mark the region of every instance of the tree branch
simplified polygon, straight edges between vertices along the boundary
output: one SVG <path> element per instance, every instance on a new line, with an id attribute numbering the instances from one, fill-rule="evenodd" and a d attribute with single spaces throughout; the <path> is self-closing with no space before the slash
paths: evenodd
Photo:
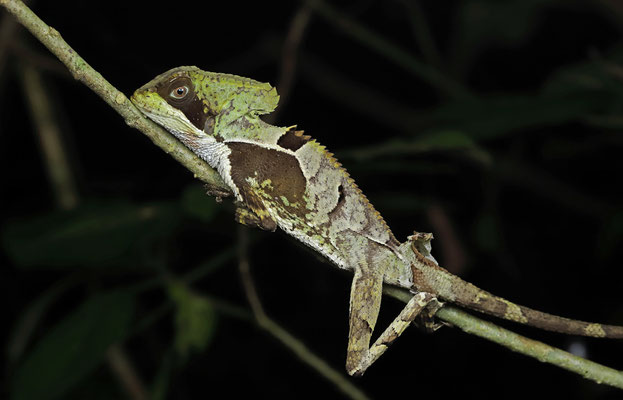
<path id="1" fill-rule="evenodd" d="M 164 130 L 146 119 L 128 100 L 126 96 L 111 85 L 96 71 L 92 68 L 63 40 L 58 32 L 44 23 L 19 0 L 0 0 L 0 5 L 4 6 L 8 11 L 66 65 L 74 77 L 85 84 L 105 101 L 123 117 L 127 124 L 138 129 L 146 135 L 157 145 L 192 172 L 199 179 L 218 189 L 229 191 L 216 172 Z M 579 374 L 589 379 L 623 389 L 623 373 L 581 358 L 539 342 L 528 339 L 451 307 L 446 306 L 437 312 L 436 317 L 458 327 L 468 333 L 482 337 L 521 353 Z M 404 290 L 388 289 L 392 296 L 406 300 L 412 295 Z M 310 2 L 317 10 L 319 3 Z"/>
<path id="2" fill-rule="evenodd" d="M 538 341 L 530 339 L 481 319 L 455 307 L 445 305 L 436 312 L 435 317 L 459 328 L 465 332 L 491 341 L 514 351 L 536 359 L 542 362 L 548 363 L 578 374 L 589 380 L 623 389 L 623 372 L 614 369 L 574 355 L 562 350 Z M 405 290 L 385 286 L 384 293 L 401 301 L 408 302 L 412 295 Z"/>

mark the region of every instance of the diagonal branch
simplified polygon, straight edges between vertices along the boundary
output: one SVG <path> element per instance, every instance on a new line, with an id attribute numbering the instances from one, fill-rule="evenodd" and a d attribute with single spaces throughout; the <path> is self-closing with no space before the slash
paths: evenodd
<path id="1" fill-rule="evenodd" d="M 168 133 L 143 117 L 126 96 L 111 85 L 96 71 L 92 68 L 63 40 L 58 32 L 44 23 L 19 0 L 0 0 L 0 4 L 5 8 L 67 66 L 74 77 L 85 84 L 105 101 L 123 117 L 127 124 L 138 129 L 146 135 L 157 145 L 192 172 L 199 179 L 218 189 L 229 191 L 216 172 Z M 451 307 L 445 307 L 437 312 L 437 318 L 459 327 L 466 332 L 488 339 L 521 353 L 579 374 L 588 379 L 623 389 L 623 372 L 618 371 L 581 358 L 542 343 L 528 339 Z M 392 296 L 407 299 L 411 295 L 404 290 L 391 289 Z"/>
<path id="2" fill-rule="evenodd" d="M 214 188 L 229 192 L 229 188 L 224 184 L 218 173 L 205 162 L 180 143 L 169 133 L 142 115 L 123 93 L 118 90 L 113 86 L 72 49 L 62 38 L 59 32 L 46 24 L 33 13 L 21 0 L 0 0 L 0 4 L 5 8 L 61 61 L 65 64 L 74 77 L 88 87 L 123 117 L 128 125 L 141 131 L 158 146 L 192 172 L 196 177 Z"/>

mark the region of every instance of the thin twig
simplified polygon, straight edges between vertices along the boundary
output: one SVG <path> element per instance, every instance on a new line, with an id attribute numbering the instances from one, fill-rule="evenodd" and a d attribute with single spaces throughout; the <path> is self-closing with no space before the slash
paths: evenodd
<path id="1" fill-rule="evenodd" d="M 45 24 L 19 0 L 0 0 L 0 4 L 10 12 L 60 59 L 65 63 L 75 77 L 86 84 L 124 117 L 128 124 L 139 129 L 153 140 L 155 144 L 162 148 L 190 170 L 200 179 L 224 190 L 228 190 L 216 172 L 165 131 L 145 119 L 123 94 L 109 84 L 100 74 L 95 71 L 62 40 L 59 33 Z M 486 325 L 488 329 L 503 329 L 467 314 L 446 306 L 437 313 L 438 318 L 457 326 L 469 333 L 476 334 L 525 354 L 580 374 L 599 383 L 604 383 L 623 389 L 623 373 L 570 354 L 539 342 L 533 341 L 508 331 L 509 335 L 481 335 L 477 327 Z M 307 349 L 284 331 L 280 337 L 283 343 L 287 345 L 300 357 L 304 356 L 320 365 L 327 364 L 312 353 L 306 354 Z M 320 370 L 337 374 L 347 384 L 351 383 L 340 374 L 334 371 L 328 365 Z M 274 328 L 270 323 L 264 322 L 264 329 Z M 406 291 L 402 291 L 402 299 L 409 295 Z M 517 342 L 525 343 L 520 347 Z M 533 351 L 538 348 L 538 355 Z"/>
<path id="2" fill-rule="evenodd" d="M 443 263 L 445 268 L 452 273 L 459 276 L 464 269 L 466 261 L 465 252 L 457 233 L 447 213 L 440 204 L 435 203 L 426 208 L 426 214 L 440 245 Z"/>
<path id="3" fill-rule="evenodd" d="M 17 33 L 21 28 L 20 24 L 8 14 L 5 14 L 0 17 L 0 78 L 4 78 L 5 74 L 4 74 L 8 59 L 9 59 L 8 55 Z M 30 1 L 25 1 L 26 5 Z"/>
<path id="4" fill-rule="evenodd" d="M 238 230 L 239 254 L 238 264 L 245 293 L 257 325 L 267 331 L 276 338 L 286 347 L 299 357 L 303 362 L 311 367 L 333 384 L 346 395 L 352 399 L 367 399 L 368 397 L 358 388 L 350 382 L 344 373 L 340 373 L 311 351 L 299 340 L 269 318 L 265 313 L 257 292 L 250 270 L 250 265 L 248 257 L 248 228 L 241 225 Z"/>
<path id="5" fill-rule="evenodd" d="M 258 324 L 262 325 L 263 320 L 268 319 L 264 311 L 251 275 L 248 254 L 249 239 L 248 238 L 248 229 L 243 225 L 239 225 L 238 230 L 238 265 L 241 278 L 246 296 L 255 317 L 258 321 Z"/>
<path id="6" fill-rule="evenodd" d="M 22 357 L 25 350 L 30 343 L 34 333 L 41 322 L 49 314 L 48 310 L 57 299 L 70 288 L 79 282 L 81 272 L 77 272 L 57 281 L 38 295 L 25 309 L 20 310 L 20 314 L 17 320 L 13 325 L 12 330 L 8 339 L 6 348 L 9 368 L 13 367 Z"/>
<path id="7" fill-rule="evenodd" d="M 345 374 L 332 367 L 325 361 L 312 352 L 305 344 L 269 318 L 264 318 L 261 323 L 258 320 L 258 325 L 269 332 L 291 351 L 301 360 L 312 368 L 327 380 L 331 382 L 343 393 L 347 396 L 352 399 L 364 400 L 369 398 L 363 391 L 349 381 Z"/>
<path id="8" fill-rule="evenodd" d="M 442 64 L 441 57 L 436 45 L 423 11 L 418 0 L 402 0 L 402 4 L 406 8 L 407 14 L 410 20 L 415 40 L 416 40 L 424 58 L 426 59 L 427 63 L 438 69 L 442 70 Z"/>
<path id="9" fill-rule="evenodd" d="M 319 0 L 306 0 L 306 4 L 310 6 L 321 16 L 344 33 L 375 51 L 384 57 L 392 61 L 406 70 L 414 74 L 435 88 L 444 95 L 456 98 L 469 96 L 467 89 L 457 82 L 446 76 L 432 67 L 422 62 L 403 49 L 374 32 L 342 14 L 326 2 Z"/>
<path id="10" fill-rule="evenodd" d="M 46 165 L 46 170 L 59 207 L 64 210 L 72 209 L 78 204 L 79 198 L 75 181 L 70 165 L 61 133 L 55 114 L 52 109 L 50 99 L 43 84 L 40 73 L 31 65 L 23 62 L 19 74 L 29 106 L 31 120 L 35 126 L 35 130 L 41 146 L 42 155 Z"/>
<path id="11" fill-rule="evenodd" d="M 205 296 L 217 310 L 232 317 L 253 322 L 279 340 L 282 344 L 296 355 L 306 364 L 323 376 L 351 398 L 356 399 L 367 399 L 366 395 L 348 380 L 346 376 L 333 368 L 307 348 L 304 343 L 292 335 L 265 315 L 252 281 L 247 258 L 247 263 L 239 264 L 245 287 L 245 291 L 252 306 L 253 314 L 249 314 L 247 310 L 219 299 L 208 296 Z M 227 249 L 223 252 L 182 277 L 183 281 L 188 284 L 197 280 L 229 261 L 236 253 L 234 249 Z M 131 336 L 139 334 L 169 313 L 173 307 L 170 303 L 165 303 L 148 314 L 138 322 L 132 332 Z M 242 236 L 238 254 L 241 259 L 246 259 L 246 253 L 249 239 Z M 138 286 L 132 290 L 138 291 L 146 290 L 161 282 L 161 279 L 157 279 L 146 285 Z"/>
<path id="12" fill-rule="evenodd" d="M 245 309 L 218 298 L 211 297 L 207 297 L 216 310 L 231 317 L 247 321 L 255 321 L 258 325 L 272 335 L 304 362 L 330 381 L 334 383 L 339 389 L 349 397 L 353 399 L 368 399 L 367 395 L 349 381 L 344 374 L 334 369 L 323 360 L 310 351 L 302 341 L 292 335 L 279 325 L 267 317 L 263 318 L 261 326 L 255 315 L 252 315 Z"/>
<path id="13" fill-rule="evenodd" d="M 133 400 L 147 400 L 148 398 L 147 392 L 141 380 L 139 379 L 133 366 L 123 349 L 117 344 L 113 344 L 108 348 L 106 356 L 108 364 L 115 375 L 126 391 L 129 397 Z"/>
<path id="14" fill-rule="evenodd" d="M 42 73 L 50 73 L 66 79 L 72 77 L 67 68 L 56 58 L 47 53 L 43 54 L 40 50 L 35 50 L 21 40 L 10 42 L 9 49 L 14 56 L 22 62 L 30 64 Z"/>
<path id="15" fill-rule="evenodd" d="M 316 90 L 345 107 L 355 111 L 392 129 L 403 131 L 410 134 L 414 134 L 423 130 L 428 115 L 382 93 L 355 81 L 350 77 L 337 71 L 317 57 L 300 52 L 299 56 L 300 72 L 301 76 L 309 82 L 313 82 Z"/>
<path id="16" fill-rule="evenodd" d="M 280 72 L 277 82 L 277 89 L 280 96 L 279 108 L 269 115 L 265 120 L 267 123 L 272 124 L 276 121 L 280 112 L 289 99 L 293 83 L 295 79 L 298 55 L 298 49 L 300 45 L 305 31 L 311 18 L 311 10 L 308 5 L 303 5 L 298 10 L 291 21 L 289 30 L 284 43 L 281 57 Z"/>

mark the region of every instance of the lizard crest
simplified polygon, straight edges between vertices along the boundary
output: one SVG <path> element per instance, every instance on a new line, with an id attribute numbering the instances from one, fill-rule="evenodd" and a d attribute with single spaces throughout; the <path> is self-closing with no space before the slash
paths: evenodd
<path id="1" fill-rule="evenodd" d="M 206 72 L 192 66 L 174 68 L 158 76 L 137 90 L 131 100 L 144 111 L 151 110 L 149 115 L 167 123 L 160 125 L 171 126 L 179 132 L 192 133 L 199 137 L 204 136 L 199 131 L 219 138 L 221 128 L 243 117 L 253 119 L 260 115 L 272 112 L 277 106 L 279 99 L 276 89 L 267 83 L 262 83 L 248 78 L 227 74 Z"/>

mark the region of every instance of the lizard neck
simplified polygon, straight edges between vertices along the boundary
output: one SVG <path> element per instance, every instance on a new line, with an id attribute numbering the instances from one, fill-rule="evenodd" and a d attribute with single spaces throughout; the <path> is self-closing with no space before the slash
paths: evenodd
<path id="1" fill-rule="evenodd" d="M 217 126 L 209 135 L 205 135 L 198 140 L 186 140 L 181 137 L 182 141 L 199 156 L 210 164 L 210 166 L 218 171 L 224 181 L 230 188 L 238 201 L 244 202 L 244 197 L 240 185 L 234 182 L 235 170 L 241 165 L 232 165 L 232 150 L 236 144 L 250 144 L 265 149 L 273 149 L 281 151 L 287 151 L 277 145 L 277 140 L 289 129 L 271 125 L 251 115 L 245 115 L 226 125 L 220 127 L 218 122 L 206 126 Z"/>
<path id="2" fill-rule="evenodd" d="M 218 141 L 229 142 L 235 141 L 251 143 L 265 147 L 276 147 L 278 139 L 289 129 L 271 125 L 263 121 L 258 117 L 250 115 L 246 115 L 239 118 L 227 125 L 218 128 L 214 135 Z"/>

